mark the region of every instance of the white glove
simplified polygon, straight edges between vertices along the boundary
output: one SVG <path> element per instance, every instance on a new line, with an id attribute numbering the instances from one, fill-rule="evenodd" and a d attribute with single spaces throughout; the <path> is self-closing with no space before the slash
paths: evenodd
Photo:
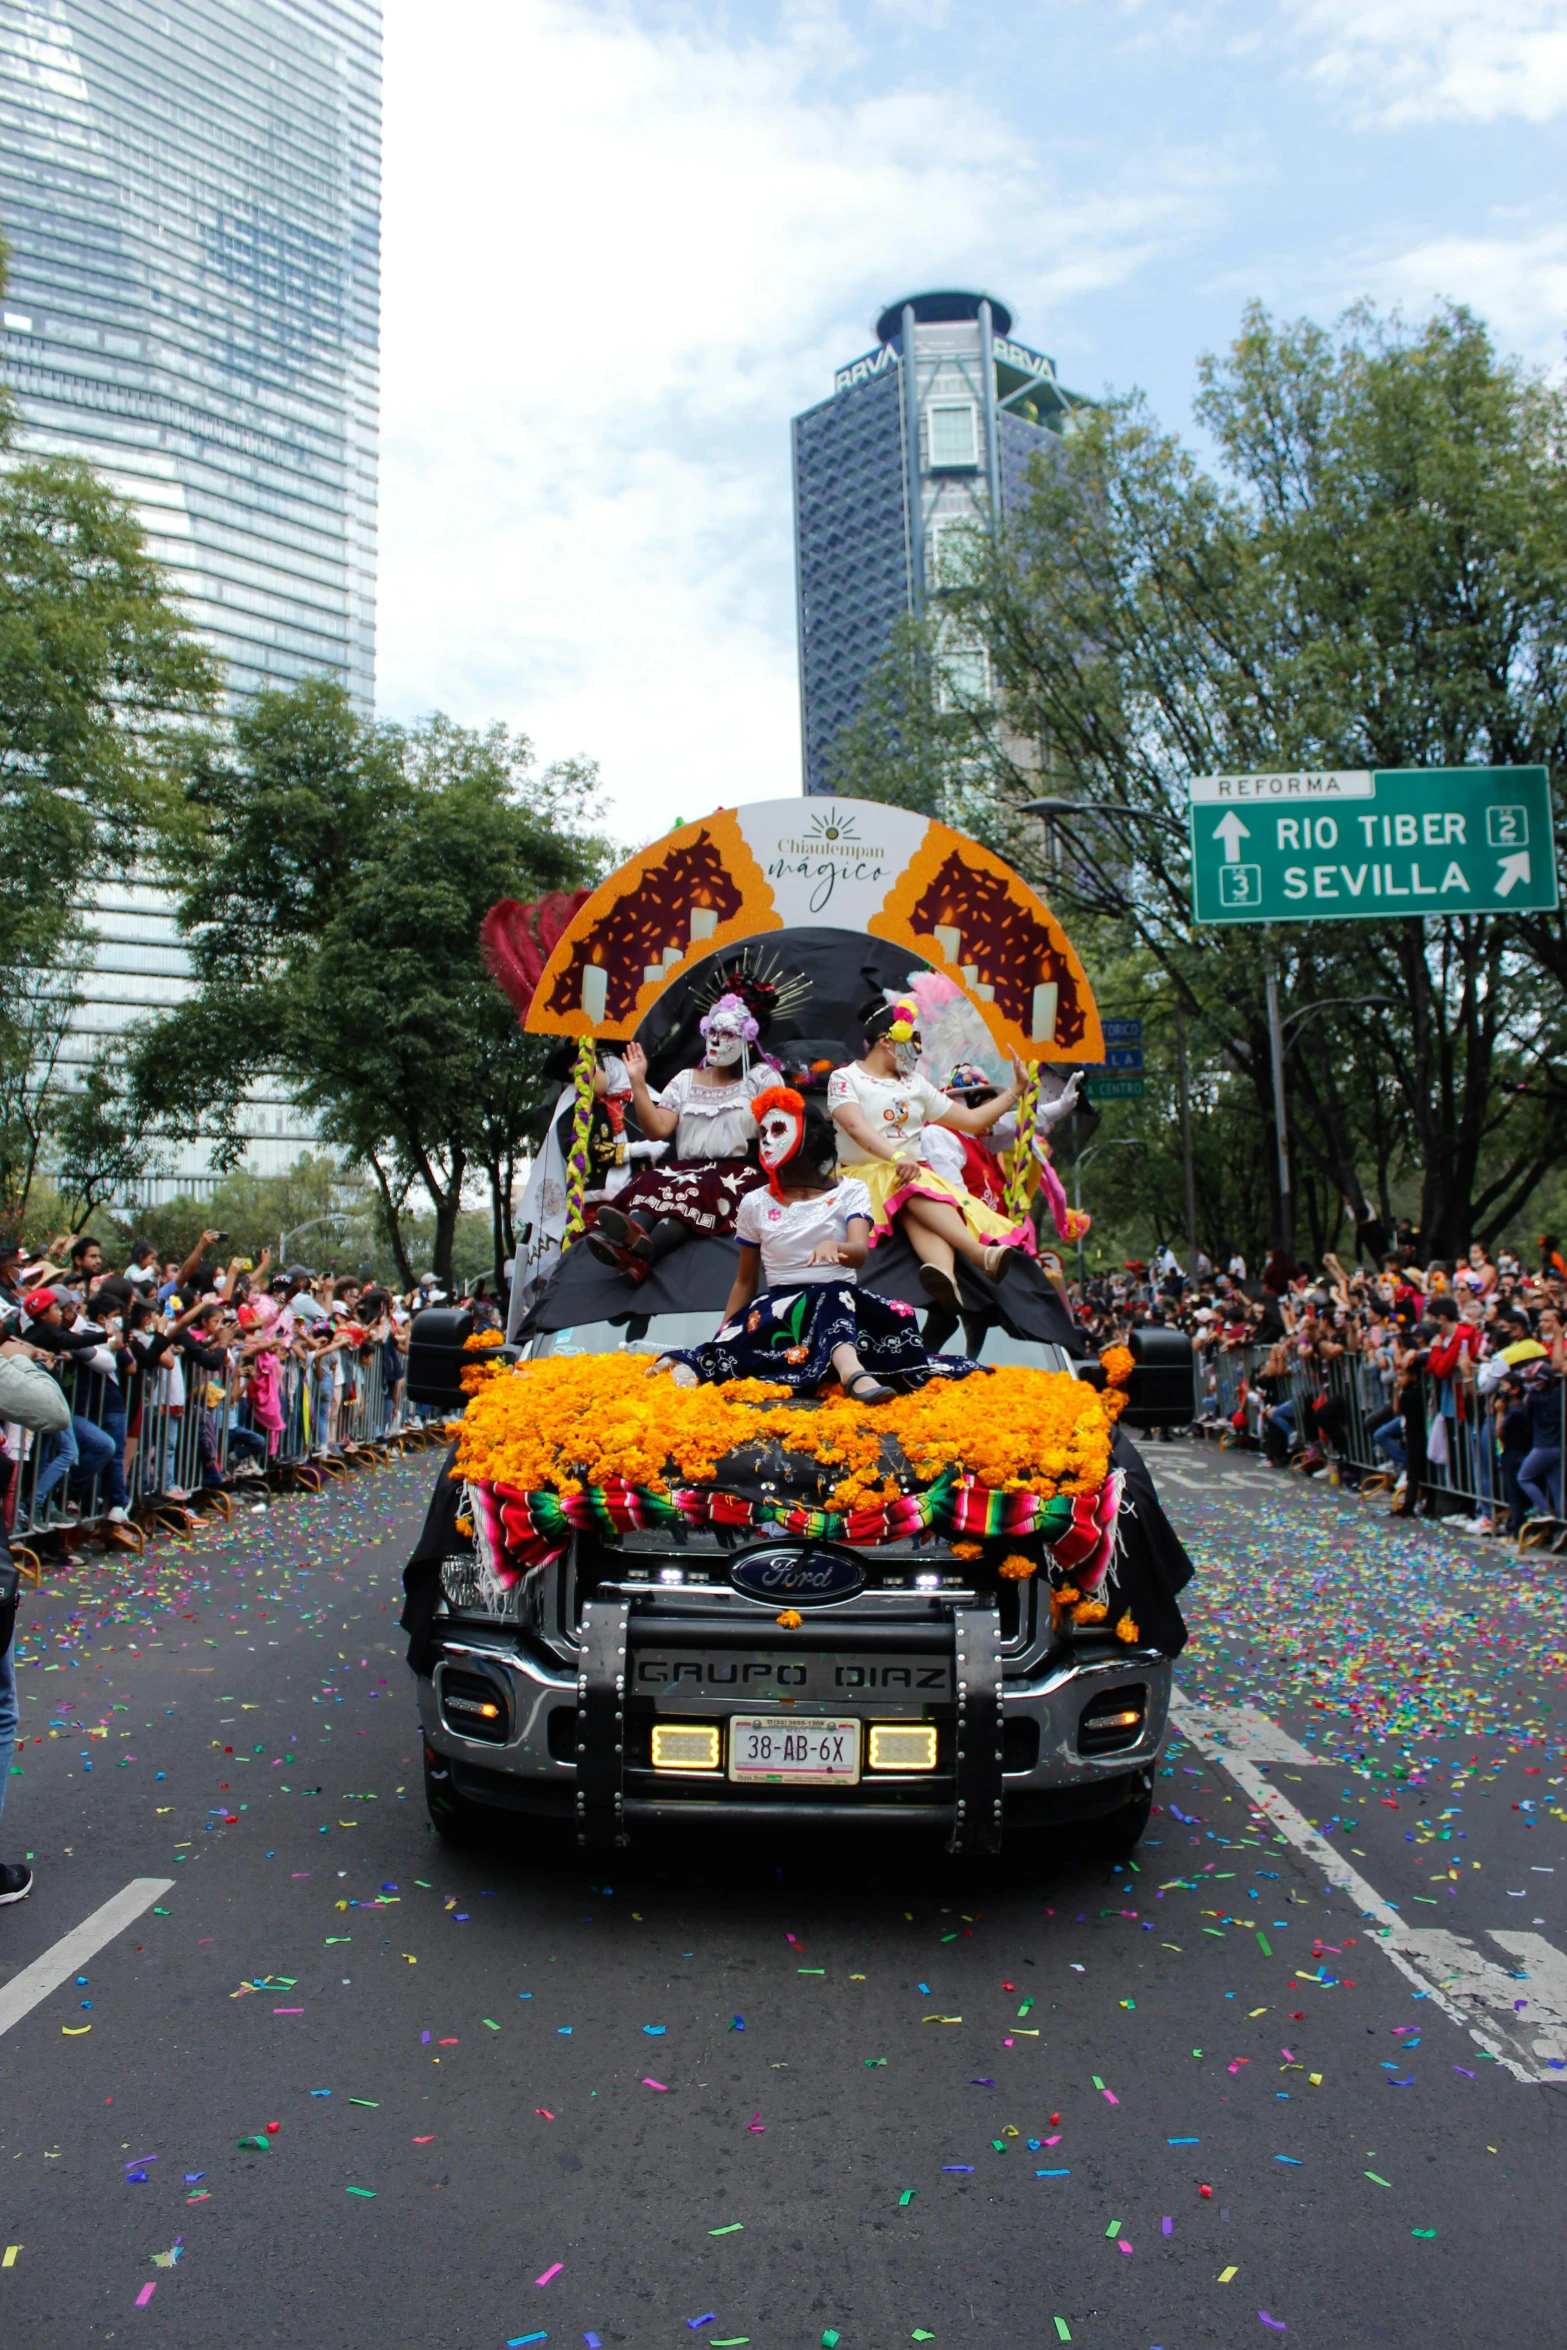
<path id="1" fill-rule="evenodd" d="M 1035 1128 L 1038 1135 L 1047 1136 L 1072 1113 L 1077 1105 L 1082 1076 L 1081 1070 L 1075 1070 L 1058 1097 L 1048 1102 L 1042 1099 L 1036 1111 Z"/>

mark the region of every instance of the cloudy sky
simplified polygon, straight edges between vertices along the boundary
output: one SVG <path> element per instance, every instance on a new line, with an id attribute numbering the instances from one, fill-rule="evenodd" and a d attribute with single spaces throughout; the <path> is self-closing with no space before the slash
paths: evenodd
<path id="1" fill-rule="evenodd" d="M 806 0 L 444 0 L 388 0 L 384 158 L 380 693 L 386 715 L 446 712 L 525 728 L 545 758 L 583 752 L 600 760 L 616 833 L 635 842 L 708 808 L 800 789 L 788 419 L 831 392 L 832 369 L 872 345 L 874 314 L 891 298 L 941 284 L 992 290 L 1077 389 L 1144 387 L 1167 423 L 1186 426 L 1197 354 L 1229 339 L 1246 298 L 1328 319 L 1362 293 L 1419 312 L 1442 294 L 1476 305 L 1506 348 L 1557 368 L 1567 324 L 1567 10 L 1560 0 Z"/>

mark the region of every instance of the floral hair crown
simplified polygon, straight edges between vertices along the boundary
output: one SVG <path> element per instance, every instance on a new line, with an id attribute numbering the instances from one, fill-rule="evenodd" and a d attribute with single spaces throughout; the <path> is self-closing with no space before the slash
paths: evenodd
<path id="1" fill-rule="evenodd" d="M 742 997 L 734 993 L 726 993 L 718 998 L 709 1011 L 699 1020 L 699 1031 L 705 1037 L 710 1037 L 715 1028 L 724 1033 L 739 1035 L 746 1044 L 757 1042 L 760 1034 L 759 1024 Z"/>
<path id="2" fill-rule="evenodd" d="M 895 1013 L 895 1019 L 883 1030 L 887 1039 L 896 1043 L 910 1042 L 918 1030 L 919 1016 L 917 1004 L 910 999 L 898 999 L 889 1008 Z"/>

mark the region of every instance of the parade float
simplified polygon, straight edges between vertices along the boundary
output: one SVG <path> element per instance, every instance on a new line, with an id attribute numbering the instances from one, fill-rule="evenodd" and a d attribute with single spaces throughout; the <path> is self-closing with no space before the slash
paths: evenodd
<path id="1" fill-rule="evenodd" d="M 407 1582 L 432 1819 L 448 1835 L 506 1809 L 570 1815 L 583 1842 L 623 1841 L 637 1818 L 831 1815 L 944 1825 L 953 1849 L 995 1849 L 1007 1820 L 1101 1822 L 1103 1843 L 1135 1841 L 1147 1808 L 1189 1565 L 1120 1421 L 1189 1418 L 1191 1393 L 1121 1347 L 1093 1360 L 1069 1309 L 1057 1251 L 1083 1229 L 1050 1165 L 1049 1110 L 1072 1071 L 1103 1059 L 1102 1029 L 1087 975 L 1050 909 L 998 856 L 943 824 L 881 805 L 794 800 L 722 811 L 650 845 L 592 891 L 530 907 L 502 902 L 485 923 L 484 953 L 529 1033 L 559 1039 L 561 1094 L 530 1183 L 505 1344 L 465 1341 L 460 1315 L 415 1338 L 410 1393 L 443 1342 L 439 1392 L 466 1398 L 454 1452 Z M 909 1319 L 948 1294 L 967 1354 L 921 1358 L 943 1371 L 865 1403 L 830 1376 L 803 1393 L 759 1377 L 680 1386 L 654 1372 L 718 1323 L 735 1291 L 737 1200 L 765 1180 L 734 1126 L 713 1118 L 714 1156 L 695 1164 L 684 1117 L 700 1082 L 724 1111 L 761 1080 L 801 1106 L 866 1049 L 866 1010 L 885 999 L 900 1072 L 936 1052 L 935 1125 L 968 1086 L 1013 1105 L 1005 1148 L 967 1118 L 957 1192 L 987 1186 L 987 1229 L 1023 1246 L 970 1250 L 935 1283 L 901 1216 L 875 1233 L 857 1283 Z M 702 1080 L 683 1075 L 735 1005 L 745 1052 Z M 949 1201 L 953 1187 L 924 1179 L 912 1188 Z"/>

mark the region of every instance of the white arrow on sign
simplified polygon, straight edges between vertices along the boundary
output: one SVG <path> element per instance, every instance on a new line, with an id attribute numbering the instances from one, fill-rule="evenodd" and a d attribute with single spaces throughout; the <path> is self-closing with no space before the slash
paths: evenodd
<path id="1" fill-rule="evenodd" d="M 1249 829 L 1232 809 L 1220 821 L 1215 827 L 1213 836 L 1223 842 L 1225 862 L 1233 864 L 1239 861 L 1241 840 L 1250 838 Z"/>
<path id="2" fill-rule="evenodd" d="M 1531 864 L 1529 851 L 1523 850 L 1507 857 L 1501 861 L 1496 888 L 1498 894 L 1506 897 L 1517 883 L 1528 885 L 1531 879 Z"/>

